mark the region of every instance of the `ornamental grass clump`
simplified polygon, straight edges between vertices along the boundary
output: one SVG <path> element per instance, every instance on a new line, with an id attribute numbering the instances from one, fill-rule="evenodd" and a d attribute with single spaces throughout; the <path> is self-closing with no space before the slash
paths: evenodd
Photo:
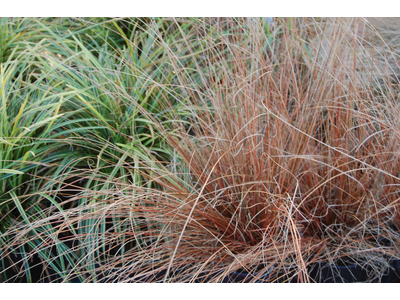
<path id="1" fill-rule="evenodd" d="M 51 199 L 51 205 L 42 208 L 42 222 L 33 217 L 27 221 L 30 227 L 28 235 L 33 237 L 26 240 L 16 235 L 13 227 L 4 234 L 8 240 L 15 238 L 15 244 L 11 242 L 4 246 L 6 252 L 21 244 L 31 247 L 31 255 L 24 260 L 28 261 L 38 255 L 44 262 L 46 255 L 61 256 L 68 252 L 67 264 L 59 264 L 51 275 L 43 273 L 40 280 L 55 281 L 85 280 L 76 275 L 76 269 L 89 276 L 97 268 L 99 260 L 107 259 L 109 252 L 115 253 L 113 244 L 121 245 L 128 244 L 132 224 L 137 222 L 134 215 L 118 217 L 98 218 L 86 218 L 87 215 L 94 214 L 103 206 L 115 202 L 119 193 L 109 192 L 117 183 L 126 185 L 130 188 L 126 195 L 132 195 L 132 187 L 150 184 L 139 172 L 139 161 L 164 161 L 170 158 L 170 151 L 159 131 L 153 124 L 158 121 L 157 126 L 172 128 L 169 124 L 180 115 L 179 108 L 181 98 L 171 85 L 172 71 L 167 62 L 167 54 L 158 44 L 158 38 L 154 29 L 134 32 L 131 41 L 115 21 L 109 21 L 106 25 L 115 29 L 110 35 L 118 33 L 127 45 L 116 49 L 110 44 L 100 45 L 93 51 L 78 34 L 56 34 L 49 28 L 45 46 L 36 51 L 35 64 L 40 67 L 45 85 L 51 97 L 58 98 L 62 103 L 58 109 L 62 115 L 61 121 L 51 134 L 58 147 L 66 148 L 68 154 L 57 169 L 41 188 L 39 200 Z M 124 233 L 111 242 L 106 231 L 115 227 Z M 76 219 L 68 219 L 70 209 L 74 209 L 72 215 L 78 215 L 80 221 L 72 226 L 60 224 L 60 213 L 64 222 L 74 223 Z M 39 247 L 26 245 L 42 238 L 49 241 Z M 94 32 L 102 31 L 92 25 Z M 15 281 L 15 276 L 7 281 Z M 53 265 L 44 268 L 54 269 Z M 176 42 L 171 40 L 170 47 Z M 45 28 L 46 23 L 39 23 Z M 155 29 L 160 26 L 155 22 Z M 118 254 L 123 256 L 123 250 Z"/>
<path id="2" fill-rule="evenodd" d="M 291 278 L 301 282 L 314 281 L 308 276 L 316 263 L 345 264 L 357 263 L 371 268 L 369 281 L 379 280 L 393 258 L 397 257 L 399 241 L 397 222 L 398 202 L 398 144 L 396 118 L 398 93 L 390 83 L 388 73 L 366 49 L 360 28 L 364 21 L 335 19 L 322 23 L 311 20 L 275 20 L 272 33 L 266 31 L 264 22 L 257 22 L 249 28 L 228 19 L 224 25 L 231 29 L 230 35 L 222 33 L 218 45 L 208 44 L 207 58 L 218 57 L 220 48 L 228 50 L 205 69 L 200 63 L 197 70 L 202 73 L 204 85 L 195 90 L 188 90 L 190 105 L 198 110 L 192 115 L 191 135 L 181 129 L 181 137 L 167 136 L 177 153 L 179 163 L 157 171 L 161 176 L 152 178 L 163 190 L 143 191 L 137 213 L 150 223 L 147 235 L 158 237 L 150 249 L 132 253 L 132 267 L 121 273 L 119 280 L 135 280 L 144 274 L 142 270 L 132 277 L 138 266 L 146 265 L 143 269 L 158 275 L 163 281 L 223 281 L 234 272 L 247 272 L 250 280 L 278 281 Z M 382 239 L 390 242 L 380 246 Z"/>
<path id="3" fill-rule="evenodd" d="M 68 254 L 57 280 L 88 282 L 223 282 L 240 273 L 246 282 L 312 282 L 318 280 L 313 274 L 319 264 L 338 265 L 358 264 L 368 270 L 368 281 L 381 281 L 391 261 L 399 257 L 399 157 L 398 86 L 393 70 L 397 70 L 396 54 L 384 45 L 368 22 L 362 19 L 275 19 L 271 23 L 265 19 L 225 19 L 165 20 L 164 27 L 151 21 L 147 31 L 153 38 L 163 55 L 149 56 L 154 63 L 171 71 L 166 73 L 134 68 L 143 60 L 136 59 L 134 47 L 116 56 L 92 56 L 82 48 L 82 59 L 68 67 L 68 54 L 60 62 L 54 56 L 47 72 L 58 79 L 67 78 L 62 90 L 77 113 L 68 130 L 79 138 L 69 140 L 81 150 L 97 164 L 89 165 L 96 185 L 85 185 L 85 190 L 70 200 L 79 204 L 61 210 L 49 209 L 44 220 L 53 225 L 53 231 L 45 230 L 42 221 L 15 226 L 13 236 L 3 250 L 35 240 L 47 241 L 33 248 L 30 255 L 62 245 L 63 255 Z M 162 98 L 170 121 L 160 118 L 159 110 L 153 111 L 147 104 Z M 132 106 L 133 123 L 127 114 L 114 118 L 131 101 L 144 105 Z M 158 148 L 167 147 L 166 157 L 151 146 L 156 140 L 148 133 L 154 131 L 161 140 Z M 140 149 L 141 157 L 132 164 L 127 161 L 133 147 Z M 152 129 L 143 135 L 136 131 L 137 122 Z M 145 84 L 145 91 L 132 88 L 135 83 Z M 166 29 L 174 31 L 174 39 L 167 40 Z M 124 68 L 110 68 L 119 60 Z M 129 121 L 133 129 L 129 131 L 123 126 Z M 129 44 L 130 35 L 120 30 Z M 141 141 L 129 139 L 132 134 Z"/>
<path id="4" fill-rule="evenodd" d="M 69 155 L 62 151 L 66 150 L 56 142 L 57 134 L 63 115 L 59 110 L 63 103 L 63 98 L 52 95 L 51 90 L 42 88 L 45 83 L 44 78 L 35 72 L 36 68 L 32 63 L 34 56 L 26 48 L 23 53 L 14 60 L 0 63 L 0 234 L 1 280 L 8 280 L 7 270 L 11 268 L 18 269 L 11 263 L 12 259 L 21 260 L 18 273 L 22 270 L 27 281 L 31 281 L 31 267 L 24 257 L 32 246 L 44 242 L 39 239 L 33 240 L 30 245 L 23 245 L 22 241 L 14 247 L 9 245 L 10 240 L 15 238 L 14 228 L 20 226 L 32 226 L 31 222 L 45 218 L 44 207 L 57 205 L 56 201 L 43 192 L 44 187 L 62 165 L 62 161 Z M 34 234 L 34 228 L 30 234 Z M 41 47 L 40 43 L 37 48 Z"/>

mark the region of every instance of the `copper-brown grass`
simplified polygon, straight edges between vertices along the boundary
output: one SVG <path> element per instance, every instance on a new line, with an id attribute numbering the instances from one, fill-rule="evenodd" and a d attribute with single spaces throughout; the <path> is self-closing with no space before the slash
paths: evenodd
<path id="1" fill-rule="evenodd" d="M 152 221 L 155 212 L 159 213 L 155 223 L 161 224 L 159 246 L 168 253 L 161 266 L 169 271 L 185 266 L 192 266 L 191 278 L 181 275 L 175 280 L 192 280 L 206 272 L 210 281 L 217 281 L 230 272 L 246 269 L 255 278 L 270 269 L 270 280 L 275 280 L 286 264 L 297 269 L 299 281 L 309 281 L 307 267 L 318 261 L 336 262 L 342 257 L 362 263 L 368 260 L 375 272 L 372 276 L 379 276 L 385 257 L 396 256 L 399 237 L 392 233 L 396 225 L 398 172 L 398 131 L 393 118 L 397 93 L 388 80 L 388 74 L 375 64 L 374 56 L 363 48 L 363 33 L 359 31 L 364 20 L 336 19 L 321 23 L 303 20 L 276 21 L 275 28 L 280 28 L 281 33 L 274 32 L 278 40 L 267 52 L 268 42 L 257 23 L 248 31 L 235 28 L 231 36 L 226 36 L 220 41 L 227 50 L 219 59 L 206 67 L 208 74 L 199 68 L 206 84 L 201 91 L 188 91 L 192 105 L 199 108 L 191 126 L 193 136 L 182 133 L 179 139 L 171 137 L 170 141 L 182 158 L 184 183 L 171 184 L 171 179 L 175 174 L 168 173 L 156 180 L 164 189 L 159 198 L 150 197 L 146 218 Z M 392 241 L 392 249 L 380 247 L 377 240 L 384 237 Z M 218 270 L 224 274 L 212 276 L 209 272 Z M 208 57 L 217 57 L 219 53 L 212 53 Z"/>

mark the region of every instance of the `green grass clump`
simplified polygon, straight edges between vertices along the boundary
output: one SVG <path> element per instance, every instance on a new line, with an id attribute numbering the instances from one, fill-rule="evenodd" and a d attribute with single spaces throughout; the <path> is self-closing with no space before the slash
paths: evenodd
<path id="1" fill-rule="evenodd" d="M 111 24 L 128 45 L 117 49 L 108 44 L 100 45 L 94 51 L 81 36 L 82 28 L 74 34 L 60 35 L 50 31 L 45 37 L 45 46 L 36 49 L 31 65 L 33 69 L 41 71 L 42 89 L 47 91 L 49 98 L 59 99 L 57 110 L 60 114 L 59 122 L 50 124 L 48 128 L 57 153 L 64 149 L 64 153 L 58 155 L 57 168 L 53 168 L 51 177 L 43 177 L 45 184 L 38 185 L 34 194 L 51 202 L 42 207 L 38 218 L 58 212 L 65 213 L 66 208 L 78 209 L 80 218 L 76 228 L 68 226 L 68 232 L 55 226 L 58 222 L 45 221 L 43 226 L 28 233 L 33 236 L 42 232 L 46 235 L 53 233 L 55 246 L 46 246 L 39 255 L 44 261 L 44 255 L 65 255 L 57 248 L 76 243 L 83 246 L 75 251 L 69 248 L 67 260 L 70 264 L 58 268 L 57 275 L 62 278 L 71 272 L 71 263 L 77 268 L 83 264 L 84 273 L 90 274 L 96 267 L 96 260 L 104 260 L 111 243 L 106 239 L 105 230 L 111 226 L 125 232 L 130 228 L 132 222 L 137 222 L 132 215 L 128 225 L 121 225 L 121 220 L 117 217 L 101 220 L 87 219 L 83 216 L 92 213 L 91 205 L 102 205 L 115 199 L 108 196 L 108 190 L 115 188 L 116 183 L 125 185 L 122 194 L 132 194 L 132 187 L 152 184 L 144 178 L 152 175 L 151 169 L 144 176 L 139 173 L 139 162 L 155 160 L 165 161 L 171 158 L 170 150 L 164 142 L 164 137 L 160 135 L 159 128 L 170 128 L 172 116 L 180 114 L 181 99 L 171 81 L 174 75 L 171 68 L 166 62 L 167 55 L 157 43 L 156 31 L 145 31 L 130 41 L 118 24 L 114 20 Z M 114 241 L 124 245 L 126 238 L 124 233 Z M 46 19 L 37 24 L 45 33 Z M 89 237 L 95 233 L 101 236 L 100 240 Z M 31 226 L 37 218 L 25 222 Z M 27 245 L 34 253 L 36 246 Z M 63 238 L 57 234 L 58 229 L 62 232 Z M 42 108 L 47 113 L 51 113 L 50 109 Z M 80 262 L 71 257 L 81 257 Z M 71 197 L 79 192 L 76 198 Z"/>
<path id="2" fill-rule="evenodd" d="M 35 73 L 35 69 L 31 64 L 32 56 L 27 53 L 23 53 L 14 60 L 0 64 L 0 86 L 1 90 L 0 125 L 0 181 L 1 185 L 0 204 L 0 233 L 10 232 L 10 235 L 3 236 L 1 240 L 1 247 L 8 247 L 6 252 L 1 251 L 1 263 L 4 270 L 7 261 L 7 257 L 16 253 L 25 256 L 28 249 L 23 246 L 15 246 L 9 244 L 11 236 L 15 236 L 14 226 L 23 224 L 30 226 L 36 221 L 46 217 L 42 209 L 50 204 L 54 199 L 41 192 L 47 181 L 58 168 L 61 161 L 67 156 L 62 146 L 56 142 L 57 129 L 63 114 L 60 111 L 63 99 L 42 88 L 44 84 L 44 79 Z M 23 266 L 26 273 L 26 280 L 31 281 L 30 264 L 25 259 Z M 30 245 L 43 241 L 33 240 Z"/>

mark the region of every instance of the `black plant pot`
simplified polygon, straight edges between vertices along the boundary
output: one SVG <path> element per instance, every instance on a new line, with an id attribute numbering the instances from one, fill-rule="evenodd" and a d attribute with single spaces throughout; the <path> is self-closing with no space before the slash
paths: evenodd
<path id="1" fill-rule="evenodd" d="M 324 283 L 343 283 L 366 282 L 368 278 L 369 267 L 364 267 L 358 264 L 340 265 L 319 264 L 315 269 L 310 272 L 310 276 L 315 282 Z"/>
<path id="2" fill-rule="evenodd" d="M 324 283 L 340 283 L 363 282 L 368 281 L 368 270 L 356 264 L 344 266 L 322 265 L 315 265 L 309 274 L 311 282 Z M 294 270 L 288 270 L 290 271 L 280 273 L 278 276 L 273 276 L 268 273 L 258 277 L 254 281 L 255 275 L 244 272 L 234 272 L 224 278 L 223 282 L 234 283 L 240 282 L 244 283 L 252 281 L 258 283 L 267 282 L 290 283 L 295 283 L 300 282 L 298 274 L 297 276 Z"/>
<path id="3" fill-rule="evenodd" d="M 367 282 L 369 279 L 369 273 L 372 269 L 368 266 L 363 266 L 358 264 L 338 265 L 332 265 L 325 263 L 318 263 L 308 267 L 308 275 L 310 279 L 310 282 L 319 283 L 344 283 Z M 245 283 L 249 282 L 262 283 L 272 282 L 283 283 L 296 283 L 301 282 L 297 274 L 297 269 L 293 268 L 277 273 L 279 275 L 268 272 L 262 275 L 261 276 L 245 272 L 233 272 L 224 278 L 223 282 L 228 283 Z M 385 273 L 381 278 L 376 278 L 373 282 L 400 282 L 400 260 L 395 260 L 392 264 L 392 268 Z"/>
<path id="4" fill-rule="evenodd" d="M 259 274 L 254 274 L 243 271 L 236 271 L 238 272 L 233 272 L 226 276 L 224 278 L 222 282 L 225 283 L 247 283 L 251 282 L 258 283 L 265 283 L 272 282 L 272 274 L 268 272 L 265 273 L 260 276 Z"/>
<path id="5" fill-rule="evenodd" d="M 400 260 L 396 259 L 391 262 L 391 268 L 388 273 L 387 275 L 382 282 L 393 283 L 400 283 Z"/>

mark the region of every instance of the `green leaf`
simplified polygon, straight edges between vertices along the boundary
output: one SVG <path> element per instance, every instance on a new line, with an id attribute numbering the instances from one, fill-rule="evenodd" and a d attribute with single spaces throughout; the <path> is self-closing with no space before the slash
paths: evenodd
<path id="1" fill-rule="evenodd" d="M 25 173 L 17 170 L 4 169 L 0 169 L 0 173 L 13 174 L 17 174 L 21 175 Z"/>

